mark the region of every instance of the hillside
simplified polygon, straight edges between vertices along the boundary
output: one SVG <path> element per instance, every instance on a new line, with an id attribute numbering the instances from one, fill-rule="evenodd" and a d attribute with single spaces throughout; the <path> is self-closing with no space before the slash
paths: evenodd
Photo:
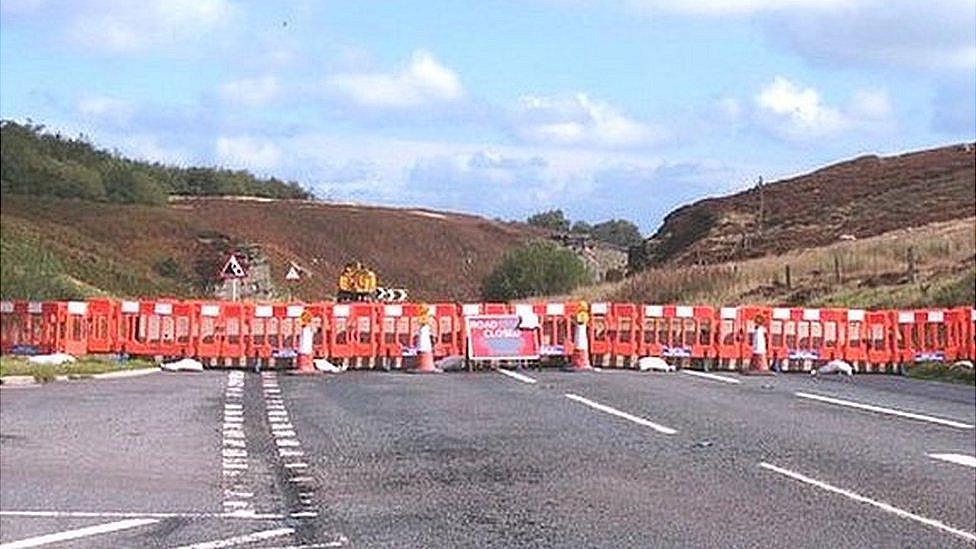
<path id="1" fill-rule="evenodd" d="M 554 296 L 554 298 L 583 298 L 593 301 L 607 300 L 646 303 L 678 303 L 732 306 L 747 303 L 776 305 L 860 307 L 875 308 L 976 305 L 976 217 L 893 231 L 855 241 L 841 241 L 822 247 L 790 251 L 784 254 L 724 263 L 676 268 L 672 266 L 649 268 L 621 282 L 596 285 L 581 289 L 572 296 Z M 914 282 L 908 259 L 910 254 L 914 259 L 915 271 Z M 787 267 L 790 271 L 789 285 L 786 279 Z"/>
<path id="2" fill-rule="evenodd" d="M 71 138 L 45 131 L 44 126 L 5 120 L 0 123 L 0 191 L 6 194 L 85 199 L 102 202 L 125 203 L 165 204 L 169 196 L 178 195 L 211 196 L 229 195 L 295 199 L 311 198 L 311 194 L 295 182 L 286 182 L 273 178 L 260 179 L 243 170 L 231 170 L 203 167 L 177 167 L 129 159 L 116 153 L 96 148 L 82 136 Z"/>
<path id="3" fill-rule="evenodd" d="M 710 264 L 778 254 L 837 242 L 841 238 L 865 238 L 895 230 L 976 216 L 976 155 L 972 144 L 962 144 L 889 157 L 867 156 L 829 166 L 808 174 L 768 184 L 729 196 L 702 200 L 680 208 L 668 215 L 660 229 L 641 246 L 631 251 L 631 270 L 667 264 Z"/>
<path id="4" fill-rule="evenodd" d="M 267 264 L 276 296 L 286 296 L 290 290 L 283 277 L 291 260 L 307 270 L 310 276 L 292 288 L 295 297 L 318 300 L 334 294 L 335 278 L 344 263 L 358 259 L 378 271 L 381 284 L 408 288 L 416 299 L 478 299 L 481 281 L 508 249 L 542 233 L 524 225 L 501 223 L 470 215 L 328 203 L 313 201 L 228 198 L 179 198 L 163 206 L 105 203 L 74 199 L 29 197 L 5 194 L 0 205 L 0 236 L 3 298 L 60 298 L 103 293 L 133 297 L 141 295 L 212 296 L 214 276 L 229 250 L 241 250 L 255 263 Z"/>

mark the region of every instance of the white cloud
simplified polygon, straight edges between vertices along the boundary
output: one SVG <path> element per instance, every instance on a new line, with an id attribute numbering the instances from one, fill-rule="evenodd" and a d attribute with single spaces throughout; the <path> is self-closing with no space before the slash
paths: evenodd
<path id="1" fill-rule="evenodd" d="M 566 97 L 522 96 L 513 114 L 514 133 L 526 142 L 545 143 L 563 146 L 570 145 L 587 145 L 601 147 L 628 147 L 651 144 L 664 138 L 664 131 L 627 116 L 608 103 L 592 99 L 585 92 Z"/>
<path id="2" fill-rule="evenodd" d="M 222 100 L 228 103 L 244 106 L 259 106 L 267 103 L 276 97 L 279 92 L 279 84 L 277 78 L 271 74 L 260 77 L 239 79 L 222 84 L 218 89 L 218 93 Z"/>
<path id="3" fill-rule="evenodd" d="M 399 71 L 390 73 L 376 72 L 343 73 L 332 76 L 327 81 L 329 87 L 344 96 L 353 103 L 367 107 L 390 108 L 405 108 L 416 107 L 435 103 L 456 101 L 463 96 L 463 88 L 457 74 L 442 64 L 429 53 L 422 50 L 414 51 L 409 63 Z"/>
<path id="4" fill-rule="evenodd" d="M 282 158 L 282 151 L 273 141 L 249 136 L 237 136 L 233 137 L 219 136 L 216 142 L 216 151 L 219 162 L 232 168 L 245 168 L 259 170 L 266 170 L 278 166 Z"/>
<path id="5" fill-rule="evenodd" d="M 892 109 L 886 93 L 882 90 L 856 90 L 846 108 L 840 108 L 827 104 L 817 90 L 811 87 L 803 87 L 782 76 L 777 76 L 774 80 L 761 89 L 755 98 L 756 109 L 755 114 L 760 122 L 782 136 L 796 140 L 809 140 L 849 131 L 872 131 L 886 128 L 892 121 Z"/>
<path id="6" fill-rule="evenodd" d="M 76 44 L 90 49 L 115 53 L 132 53 L 145 51 L 163 46 L 180 46 L 207 36 L 213 29 L 226 23 L 233 13 L 233 7 L 229 0 L 153 0 L 134 2 L 126 0 L 101 0 L 85 4 L 71 4 L 66 7 L 74 15 L 70 18 L 67 29 L 67 37 Z"/>
<path id="7" fill-rule="evenodd" d="M 93 118 L 118 124 L 123 124 L 129 121 L 135 112 L 134 106 L 129 102 L 125 100 L 110 97 L 100 96 L 89 96 L 79 100 L 77 106 L 78 113 L 84 117 Z"/>

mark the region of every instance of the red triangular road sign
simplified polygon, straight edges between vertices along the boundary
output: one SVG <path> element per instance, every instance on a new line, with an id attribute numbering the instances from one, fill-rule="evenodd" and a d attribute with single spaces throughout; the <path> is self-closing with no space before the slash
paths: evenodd
<path id="1" fill-rule="evenodd" d="M 291 281 L 297 281 L 301 279 L 300 271 L 295 264 L 292 263 L 290 266 L 288 271 L 285 277 L 286 280 Z"/>
<path id="2" fill-rule="evenodd" d="M 220 277 L 227 279 L 239 279 L 247 277 L 247 273 L 238 260 L 236 256 L 232 254 L 229 258 L 220 272 Z"/>

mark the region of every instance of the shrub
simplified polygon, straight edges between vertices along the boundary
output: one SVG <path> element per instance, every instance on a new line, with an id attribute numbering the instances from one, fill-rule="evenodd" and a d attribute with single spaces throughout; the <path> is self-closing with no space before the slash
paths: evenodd
<path id="1" fill-rule="evenodd" d="M 590 277 L 582 261 L 572 252 L 553 243 L 542 241 L 535 241 L 507 253 L 500 264 L 485 279 L 482 288 L 483 299 L 494 301 L 506 301 L 536 295 L 563 294 L 571 292 L 579 286 L 590 282 Z"/>

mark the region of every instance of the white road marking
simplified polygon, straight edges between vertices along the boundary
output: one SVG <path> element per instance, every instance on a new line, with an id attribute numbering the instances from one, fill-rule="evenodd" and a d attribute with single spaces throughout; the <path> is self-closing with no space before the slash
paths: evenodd
<path id="1" fill-rule="evenodd" d="M 728 383 L 735 384 L 740 384 L 741 382 L 739 379 L 731 378 L 730 377 L 692 370 L 682 370 L 683 373 L 694 376 Z"/>
<path id="2" fill-rule="evenodd" d="M 139 518 L 137 519 L 129 519 L 71 530 L 24 539 L 7 543 L 0 544 L 0 549 L 18 549 L 34 547 L 71 540 L 133 528 L 157 523 L 158 519 Z"/>
<path id="3" fill-rule="evenodd" d="M 97 512 L 75 511 L 48 511 L 9 510 L 0 512 L 0 516 L 6 516 L 32 518 L 154 518 L 158 519 L 177 518 L 243 518 L 259 520 L 282 520 L 287 515 L 280 514 L 256 513 L 252 512 L 246 513 L 237 512 L 231 513 L 197 512 Z"/>
<path id="4" fill-rule="evenodd" d="M 497 371 L 502 374 L 516 380 L 529 384 L 533 384 L 537 383 L 537 380 L 529 376 L 512 371 L 499 368 Z"/>
<path id="5" fill-rule="evenodd" d="M 809 393 L 801 392 L 793 393 L 798 397 L 859 409 L 922 421 L 963 429 L 974 429 L 973 425 L 951 420 L 920 414 L 851 401 Z"/>
<path id="6" fill-rule="evenodd" d="M 871 505 L 898 516 L 919 522 L 926 525 L 937 528 L 967 540 L 976 542 L 976 534 L 948 526 L 945 523 L 909 512 L 880 501 L 875 500 L 848 490 L 836 487 L 829 484 L 786 469 L 781 468 L 766 462 L 760 462 L 759 466 L 801 482 L 841 495 L 857 501 Z"/>
<path id="7" fill-rule="evenodd" d="M 286 448 L 279 448 L 279 456 L 284 457 L 293 457 L 304 456 L 304 452 L 301 450 L 297 450 Z"/>
<path id="8" fill-rule="evenodd" d="M 306 463 L 302 462 L 292 462 L 290 463 L 286 463 L 284 466 L 287 468 L 293 468 L 297 469 L 302 468 L 307 468 L 308 466 Z"/>
<path id="9" fill-rule="evenodd" d="M 276 529 L 263 531 L 245 535 L 237 536 L 220 540 L 199 543 L 180 547 L 179 549 L 217 549 L 247 544 L 292 534 L 294 530 L 293 528 L 285 527 Z"/>
<path id="10" fill-rule="evenodd" d="M 927 455 L 932 458 L 957 464 L 976 468 L 976 457 L 962 454 L 950 453 L 931 453 Z"/>
<path id="11" fill-rule="evenodd" d="M 299 440 L 288 438 L 282 438 L 274 440 L 278 447 L 296 447 L 300 446 Z"/>
<path id="12" fill-rule="evenodd" d="M 298 512 L 294 512 L 289 515 L 292 518 L 310 518 L 317 517 L 319 513 L 312 511 L 302 511 Z"/>
<path id="13" fill-rule="evenodd" d="M 324 549 L 344 546 L 349 540 L 343 536 L 339 536 L 336 540 L 329 542 L 324 542 L 298 545 L 280 546 L 275 547 L 272 549 Z"/>
<path id="14" fill-rule="evenodd" d="M 644 418 L 639 417 L 596 402 L 575 394 L 568 393 L 564 395 L 570 399 L 578 402 L 595 409 L 639 424 L 650 428 L 661 433 L 670 435 L 678 432 L 676 430 L 653 422 Z"/>

